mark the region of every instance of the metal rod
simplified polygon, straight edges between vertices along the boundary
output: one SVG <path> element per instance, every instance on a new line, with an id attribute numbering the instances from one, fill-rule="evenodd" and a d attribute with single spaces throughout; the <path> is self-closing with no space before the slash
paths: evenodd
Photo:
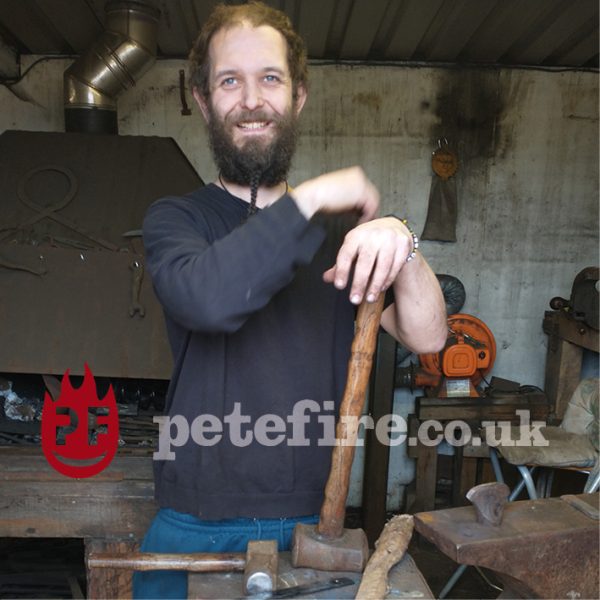
<path id="1" fill-rule="evenodd" d="M 462 575 L 468 566 L 468 565 L 462 563 L 455 571 L 439 594 L 439 599 L 443 599 L 447 597 L 446 596 L 454 586 L 458 580 Z"/>

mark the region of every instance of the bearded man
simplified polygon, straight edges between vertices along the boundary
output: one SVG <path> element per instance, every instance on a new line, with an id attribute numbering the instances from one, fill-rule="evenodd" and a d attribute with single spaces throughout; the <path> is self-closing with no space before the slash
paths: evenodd
<path id="1" fill-rule="evenodd" d="M 345 383 L 356 305 L 393 288 L 394 302 L 385 309 L 380 324 L 406 347 L 418 352 L 439 351 L 446 339 L 445 304 L 436 278 L 416 248 L 416 238 L 398 217 L 375 218 L 379 201 L 378 191 L 359 166 L 328 173 L 289 189 L 287 176 L 297 140 L 298 118 L 307 97 L 306 50 L 284 14 L 259 2 L 236 6 L 218 6 L 203 27 L 190 55 L 193 95 L 205 119 L 219 176 L 216 181 L 183 197 L 162 199 L 150 206 L 143 226 L 147 265 L 164 312 L 175 364 L 167 400 L 167 414 L 187 422 L 192 439 L 177 442 L 173 452 L 155 461 L 156 496 L 160 509 L 145 539 L 141 550 L 159 552 L 244 552 L 249 539 L 278 539 L 280 551 L 287 549 L 296 522 L 316 522 L 333 449 L 324 440 L 324 422 L 333 420 Z M 186 597 L 186 573 L 136 573 L 135 597 Z"/>

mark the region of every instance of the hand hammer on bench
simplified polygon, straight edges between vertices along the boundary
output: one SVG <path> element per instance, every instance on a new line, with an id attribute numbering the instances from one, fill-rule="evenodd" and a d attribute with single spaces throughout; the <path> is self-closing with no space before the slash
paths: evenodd
<path id="1" fill-rule="evenodd" d="M 86 560 L 88 569 L 108 568 L 115 569 L 129 569 L 139 571 L 164 570 L 178 570 L 192 572 L 229 572 L 244 571 L 244 594 L 263 594 L 272 592 L 276 589 L 278 564 L 278 545 L 276 540 L 258 540 L 248 542 L 247 553 L 201 553 L 181 554 L 130 552 L 125 554 L 103 553 L 91 553 Z"/>

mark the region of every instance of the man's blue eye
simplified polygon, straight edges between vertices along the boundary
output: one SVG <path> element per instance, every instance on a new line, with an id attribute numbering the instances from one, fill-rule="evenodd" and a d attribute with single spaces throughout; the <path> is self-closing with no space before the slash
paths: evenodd
<path id="1" fill-rule="evenodd" d="M 278 82 L 281 80 L 275 75 L 266 75 L 264 79 L 268 82 Z"/>
<path id="2" fill-rule="evenodd" d="M 233 85 L 236 83 L 236 79 L 233 77 L 228 77 L 222 81 L 222 85 Z"/>

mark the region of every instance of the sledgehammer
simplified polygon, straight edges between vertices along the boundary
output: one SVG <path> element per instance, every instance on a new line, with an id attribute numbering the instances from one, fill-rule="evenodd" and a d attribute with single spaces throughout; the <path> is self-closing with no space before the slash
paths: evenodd
<path id="1" fill-rule="evenodd" d="M 363 529 L 344 529 L 345 508 L 358 430 L 359 419 L 362 413 L 385 295 L 381 294 L 375 303 L 362 302 L 358 310 L 355 335 L 352 345 L 345 390 L 340 408 L 340 414 L 336 429 L 336 443 L 332 455 L 332 461 L 318 525 L 296 524 L 292 542 L 292 563 L 294 567 L 307 567 L 321 570 L 363 572 L 368 558 L 368 542 Z"/>

